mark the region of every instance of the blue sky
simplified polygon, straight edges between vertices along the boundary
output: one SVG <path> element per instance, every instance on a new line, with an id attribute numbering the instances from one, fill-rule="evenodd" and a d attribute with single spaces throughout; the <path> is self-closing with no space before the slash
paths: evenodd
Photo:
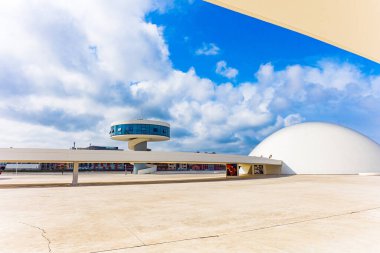
<path id="1" fill-rule="evenodd" d="M 166 1 L 135 0 L 119 1 L 83 1 L 69 4 L 64 1 L 3 1 L 0 5 L 0 86 L 2 99 L 0 103 L 0 147 L 45 147 L 68 148 L 75 140 L 78 146 L 97 145 L 114 145 L 126 147 L 124 143 L 109 140 L 108 134 L 110 122 L 141 117 L 168 121 L 172 127 L 172 141 L 152 144 L 153 150 L 210 151 L 246 154 L 261 140 L 280 128 L 306 121 L 326 121 L 350 127 L 380 142 L 380 65 L 369 60 L 299 34 L 201 1 L 170 0 Z"/>
<path id="2" fill-rule="evenodd" d="M 169 47 L 172 62 L 175 68 L 185 71 L 192 67 L 196 67 L 198 75 L 220 82 L 226 81 L 214 72 L 215 60 L 225 60 L 233 66 L 237 66 L 240 72 L 236 82 L 252 81 L 253 74 L 261 64 L 270 62 L 279 69 L 295 64 L 315 66 L 320 59 L 327 59 L 340 63 L 346 62 L 354 64 L 366 73 L 379 74 L 380 70 L 379 64 L 325 43 L 286 29 L 202 1 L 194 1 L 193 4 L 182 4 L 182 8 L 171 8 L 164 14 L 157 11 L 148 14 L 146 19 L 165 28 L 164 35 Z M 213 57 L 201 57 L 193 52 L 202 47 L 204 43 L 213 43 L 220 48 L 219 53 Z"/>

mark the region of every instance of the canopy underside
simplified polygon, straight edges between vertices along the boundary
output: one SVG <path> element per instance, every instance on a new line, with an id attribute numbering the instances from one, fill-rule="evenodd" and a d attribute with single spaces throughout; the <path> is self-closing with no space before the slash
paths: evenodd
<path id="1" fill-rule="evenodd" d="M 206 1 L 261 20 L 289 29 L 333 45 L 374 61 L 380 64 L 380 0 L 286 0 L 204 0 Z"/>

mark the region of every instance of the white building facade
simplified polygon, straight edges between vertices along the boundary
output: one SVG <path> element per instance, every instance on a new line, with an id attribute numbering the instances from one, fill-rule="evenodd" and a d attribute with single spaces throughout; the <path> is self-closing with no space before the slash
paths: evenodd
<path id="1" fill-rule="evenodd" d="M 281 129 L 268 137 L 252 150 L 250 156 L 264 157 L 282 160 L 283 164 L 281 170 L 281 174 L 347 174 L 370 173 L 380 173 L 380 145 L 367 137 L 353 130 L 340 126 L 332 124 L 315 122 L 304 123 Z"/>

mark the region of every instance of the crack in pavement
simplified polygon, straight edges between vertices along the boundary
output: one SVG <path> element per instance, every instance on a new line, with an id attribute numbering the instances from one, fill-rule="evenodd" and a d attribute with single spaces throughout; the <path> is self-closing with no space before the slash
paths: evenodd
<path id="1" fill-rule="evenodd" d="M 293 222 L 277 224 L 252 229 L 248 229 L 234 232 L 230 233 L 222 233 L 214 235 L 204 236 L 189 238 L 182 239 L 170 241 L 166 241 L 162 242 L 146 244 L 144 243 L 140 240 L 143 244 L 144 245 L 141 245 L 126 247 L 117 248 L 105 250 L 95 251 L 89 252 L 91 253 L 95 253 L 110 252 L 118 250 L 136 248 L 151 246 L 166 244 L 169 244 L 179 242 L 194 240 L 199 240 L 211 238 L 216 238 L 228 235 L 247 232 L 256 231 L 291 225 L 309 222 L 312 221 L 320 220 L 349 215 L 380 209 L 380 207 L 374 207 L 376 208 L 371 208 L 343 213 L 339 214 L 332 215 L 303 220 Z"/>
<path id="2" fill-rule="evenodd" d="M 49 253 L 53 252 L 52 251 L 50 246 L 51 242 L 49 238 L 45 235 L 47 234 L 45 230 L 44 229 L 37 226 L 32 225 L 27 223 L 21 222 L 19 223 L 35 228 L 41 231 L 41 235 L 48 243 L 48 249 Z"/>

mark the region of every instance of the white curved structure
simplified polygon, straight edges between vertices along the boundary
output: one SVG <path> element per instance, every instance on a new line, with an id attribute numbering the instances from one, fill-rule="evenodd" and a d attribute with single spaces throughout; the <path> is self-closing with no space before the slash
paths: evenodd
<path id="1" fill-rule="evenodd" d="M 244 14 L 300 33 L 333 45 L 380 63 L 380 50 L 378 45 L 380 44 L 380 33 L 377 32 L 380 21 L 380 1 L 376 0 L 346 0 L 342 1 L 326 0 L 289 0 L 285 1 L 281 0 L 256 0 L 252 1 L 242 0 L 204 0 Z"/>
<path id="2" fill-rule="evenodd" d="M 250 154 L 250 156 L 258 156 L 269 157 L 283 161 L 282 174 L 347 174 L 370 173 L 380 173 L 380 145 L 363 135 L 353 130 L 336 125 L 325 123 L 303 123 L 293 126 L 284 128 L 276 132 L 268 137 L 257 146 Z"/>

